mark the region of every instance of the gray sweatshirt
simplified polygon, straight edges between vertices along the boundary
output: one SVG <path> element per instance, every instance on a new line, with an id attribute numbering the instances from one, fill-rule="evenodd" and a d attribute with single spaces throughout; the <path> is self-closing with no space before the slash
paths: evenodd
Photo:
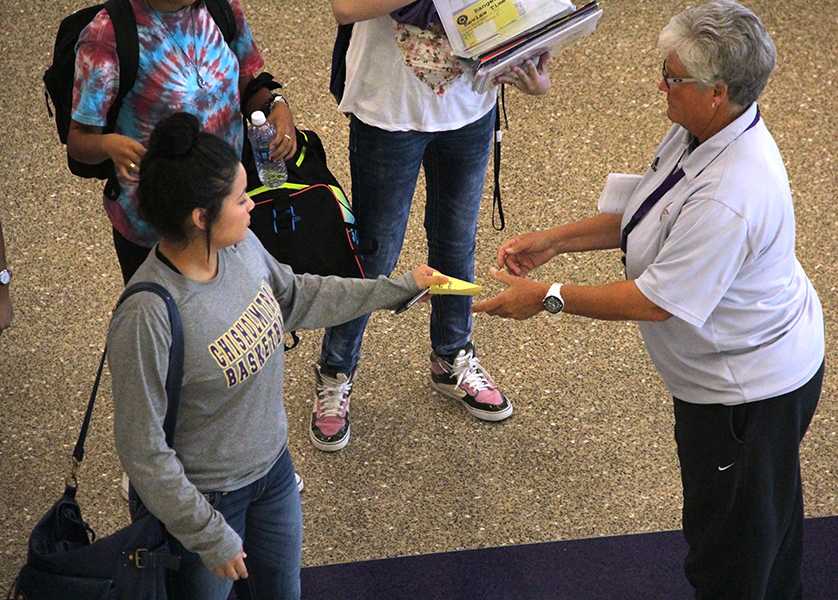
<path id="1" fill-rule="evenodd" d="M 287 447 L 287 420 L 282 399 L 285 331 L 333 326 L 380 308 L 394 308 L 419 291 L 410 273 L 395 280 L 384 278 L 368 280 L 293 274 L 289 267 L 275 261 L 251 232 L 242 243 L 219 251 L 218 276 L 204 284 L 186 279 L 159 260 L 153 250 L 129 283 L 149 280 L 163 285 L 176 300 L 183 322 L 185 352 L 183 385 L 173 450 L 167 446 L 162 426 L 166 409 L 165 385 L 171 339 L 170 326 L 164 302 L 151 292 L 130 297 L 114 314 L 108 335 L 108 359 L 112 377 L 116 448 L 124 469 L 147 508 L 164 523 L 170 533 L 211 568 L 233 557 L 242 547 L 242 541 L 201 492 L 238 490 L 264 476 Z"/>

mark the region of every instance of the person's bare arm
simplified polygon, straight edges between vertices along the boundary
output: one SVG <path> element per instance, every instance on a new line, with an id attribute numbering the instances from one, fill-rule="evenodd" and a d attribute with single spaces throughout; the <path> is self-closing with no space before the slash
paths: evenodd
<path id="1" fill-rule="evenodd" d="M 117 173 L 124 179 L 135 179 L 139 170 L 139 166 L 145 151 L 144 145 L 129 137 L 117 133 L 102 134 L 102 128 L 85 125 L 71 120 L 68 136 L 67 148 L 71 157 L 83 163 L 96 164 L 108 159 L 113 160 Z"/>
<path id="2" fill-rule="evenodd" d="M 632 280 L 609 283 L 602 285 L 582 286 L 570 284 L 561 285 L 561 294 L 564 301 L 564 312 L 603 320 L 664 321 L 672 315 L 656 305 L 643 295 Z M 501 317 L 521 320 L 529 318 L 543 310 L 543 299 L 549 288 L 550 284 L 523 277 L 519 277 L 500 270 L 494 272 L 494 278 L 507 285 L 505 289 L 493 297 L 474 304 L 472 308 L 474 312 L 482 312 Z"/>
<path id="3" fill-rule="evenodd" d="M 558 254 L 615 248 L 619 246 L 621 215 L 601 213 L 593 217 L 558 226 L 545 230 L 526 233 L 506 241 L 499 247 L 497 254 L 497 267 L 501 269 L 505 268 L 514 275 L 525 276 L 533 269 L 549 261 Z"/>
<path id="4" fill-rule="evenodd" d="M 271 160 L 281 159 L 287 160 L 294 156 L 297 150 L 295 122 L 290 107 L 287 102 L 276 102 L 266 114 L 267 119 L 274 127 L 277 135 L 271 144 Z M 264 111 L 273 98 L 273 93 L 267 88 L 263 87 L 257 90 L 249 99 L 246 107 L 243 108 L 248 119 L 253 112 L 259 110 Z M 252 74 L 240 78 L 239 83 L 240 94 L 243 95 L 249 83 L 253 78 Z"/>

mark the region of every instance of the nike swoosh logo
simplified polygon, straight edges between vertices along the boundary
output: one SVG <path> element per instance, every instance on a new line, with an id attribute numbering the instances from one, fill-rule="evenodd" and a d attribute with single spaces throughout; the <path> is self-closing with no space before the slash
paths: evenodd
<path id="1" fill-rule="evenodd" d="M 718 466 L 718 471 L 724 471 L 728 469 L 734 465 L 735 463 L 735 461 L 723 467 L 722 466 Z"/>

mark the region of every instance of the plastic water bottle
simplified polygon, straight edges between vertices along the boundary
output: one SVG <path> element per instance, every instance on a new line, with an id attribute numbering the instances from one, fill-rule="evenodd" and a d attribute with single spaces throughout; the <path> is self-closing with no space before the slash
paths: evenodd
<path id="1" fill-rule="evenodd" d="M 276 131 L 272 124 L 268 122 L 262 111 L 255 111 L 251 114 L 248 135 L 260 179 L 264 185 L 270 188 L 278 188 L 286 182 L 288 177 L 286 164 L 283 159 L 271 160 L 270 155 L 270 144 L 276 135 Z"/>

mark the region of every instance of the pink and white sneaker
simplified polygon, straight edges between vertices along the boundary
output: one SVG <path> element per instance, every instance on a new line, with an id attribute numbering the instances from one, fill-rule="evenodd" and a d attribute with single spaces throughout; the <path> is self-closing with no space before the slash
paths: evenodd
<path id="1" fill-rule="evenodd" d="M 479 419 L 487 421 L 502 421 L 513 414 L 513 406 L 498 388 L 475 354 L 473 345 L 470 341 L 466 346 L 459 350 L 451 362 L 433 353 L 431 355 L 431 373 L 432 387 L 445 396 L 459 400 L 472 415 Z"/>
<path id="2" fill-rule="evenodd" d="M 337 373 L 332 377 L 325 374 L 318 364 L 315 368 L 316 382 L 316 396 L 310 424 L 310 440 L 317 449 L 324 451 L 337 451 L 343 448 L 348 444 L 350 437 L 349 403 L 354 374 Z"/>

